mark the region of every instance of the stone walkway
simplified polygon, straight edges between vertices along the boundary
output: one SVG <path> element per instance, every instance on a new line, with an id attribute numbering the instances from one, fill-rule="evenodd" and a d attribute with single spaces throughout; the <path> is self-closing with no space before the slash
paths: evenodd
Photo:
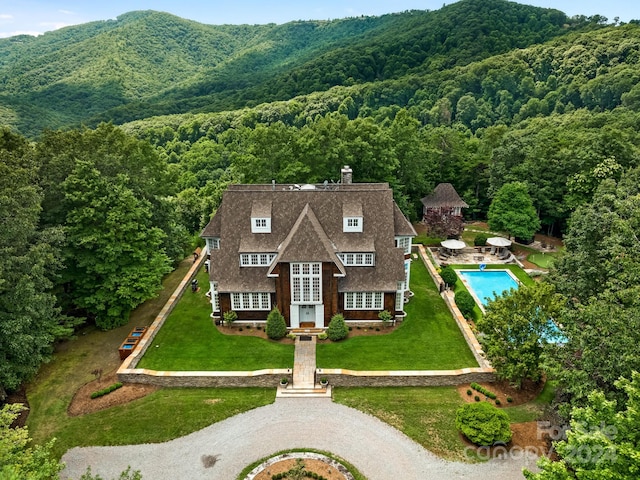
<path id="1" fill-rule="evenodd" d="M 186 436 L 165 443 L 122 446 L 73 448 L 66 452 L 62 459 L 67 465 L 61 475 L 61 479 L 78 479 L 90 465 L 93 474 L 107 479 L 116 478 L 128 466 L 140 471 L 145 480 L 184 479 L 234 480 L 245 467 L 253 462 L 282 450 L 298 448 L 310 448 L 332 452 L 353 464 L 369 480 L 388 480 L 394 478 L 413 480 L 440 478 L 453 480 L 487 478 L 505 480 L 522 480 L 521 467 L 535 468 L 535 456 L 521 452 L 507 459 L 494 459 L 480 465 L 446 461 L 431 453 L 399 431 L 374 417 L 324 398 L 280 398 L 273 403 L 229 418 Z"/>
<path id="2" fill-rule="evenodd" d="M 316 354 L 316 335 L 311 336 L 297 336 L 295 342 L 294 364 L 293 373 L 293 388 L 299 389 L 314 388 L 315 384 Z M 308 340 L 301 340 L 305 338 Z"/>

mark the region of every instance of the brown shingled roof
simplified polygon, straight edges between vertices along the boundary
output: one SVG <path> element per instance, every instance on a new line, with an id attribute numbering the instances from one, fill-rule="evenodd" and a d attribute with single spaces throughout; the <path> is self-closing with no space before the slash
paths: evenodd
<path id="1" fill-rule="evenodd" d="M 347 276 L 339 280 L 339 291 L 396 291 L 398 282 L 404 280 L 404 256 L 402 250 L 395 247 L 395 235 L 416 236 L 415 231 L 393 201 L 392 191 L 387 184 L 354 184 L 344 185 L 316 185 L 314 189 L 299 189 L 290 185 L 231 185 L 224 193 L 220 207 L 203 232 L 202 237 L 220 237 L 220 250 L 211 251 L 210 277 L 217 282 L 219 292 L 264 291 L 275 291 L 274 279 L 267 276 L 269 267 L 240 267 L 239 253 L 266 252 L 278 254 L 275 261 L 334 261 Z M 336 253 L 375 251 L 376 263 L 374 267 L 343 267 L 337 258 Z M 251 233 L 250 215 L 259 209 L 259 205 L 270 205 L 271 233 Z M 363 233 L 343 233 L 343 214 L 361 212 L 363 219 Z"/>
<path id="2" fill-rule="evenodd" d="M 468 208 L 468 204 L 462 200 L 451 183 L 440 183 L 435 188 L 433 192 L 421 199 L 422 203 L 425 208 L 449 208 L 453 207 Z"/>

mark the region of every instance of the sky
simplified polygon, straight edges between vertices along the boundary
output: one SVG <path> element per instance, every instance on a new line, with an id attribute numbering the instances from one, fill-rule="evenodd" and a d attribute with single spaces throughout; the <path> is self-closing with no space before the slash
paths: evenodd
<path id="1" fill-rule="evenodd" d="M 297 20 L 326 20 L 365 15 L 379 15 L 415 9 L 420 10 L 436 10 L 457 0 L 285 0 L 279 1 L 239 0 L 225 1 L 213 0 L 17 0 L 0 0 L 0 38 L 23 34 L 37 35 L 66 26 L 101 20 L 114 19 L 121 14 L 136 10 L 155 10 L 168 12 L 184 18 L 207 24 L 247 24 L 284 23 Z M 520 3 L 561 10 L 570 16 L 577 15 L 591 16 L 597 14 L 607 17 L 611 23 L 616 16 L 621 21 L 627 22 L 632 19 L 640 19 L 640 0 L 521 0 Z"/>

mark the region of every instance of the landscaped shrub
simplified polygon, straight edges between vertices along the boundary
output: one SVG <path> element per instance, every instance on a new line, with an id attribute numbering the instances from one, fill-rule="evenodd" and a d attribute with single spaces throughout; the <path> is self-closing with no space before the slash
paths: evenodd
<path id="1" fill-rule="evenodd" d="M 513 402 L 513 398 L 511 396 L 507 396 L 506 400 L 507 400 L 508 403 L 512 403 Z"/>
<path id="2" fill-rule="evenodd" d="M 277 307 L 274 307 L 268 315 L 266 324 L 265 331 L 268 337 L 275 340 L 279 340 L 285 336 L 287 332 L 286 322 L 283 316 L 280 312 Z"/>
<path id="3" fill-rule="evenodd" d="M 347 337 L 349 331 L 342 314 L 336 314 L 332 317 L 326 332 L 329 339 L 333 341 L 338 341 L 343 339 Z"/>
<path id="4" fill-rule="evenodd" d="M 496 405 L 499 406 L 501 405 L 501 401 L 498 399 L 496 399 L 495 402 Z"/>
<path id="5" fill-rule="evenodd" d="M 471 294 L 466 291 L 462 290 L 455 294 L 455 302 L 458 308 L 462 314 L 466 317 L 471 316 L 474 308 L 476 304 Z"/>
<path id="6" fill-rule="evenodd" d="M 472 395 L 472 390 L 470 389 L 467 390 L 467 395 L 470 396 Z"/>
<path id="7" fill-rule="evenodd" d="M 321 332 L 321 333 L 317 335 L 317 339 L 320 340 L 326 340 L 328 337 L 326 333 L 327 332 Z"/>
<path id="8" fill-rule="evenodd" d="M 486 242 L 490 235 L 486 233 L 478 233 L 474 239 L 474 245 L 477 246 L 486 246 Z"/>
<path id="9" fill-rule="evenodd" d="M 511 440 L 512 434 L 509 424 L 509 419 L 508 415 L 491 404 L 486 402 L 469 403 L 457 410 L 455 423 L 457 428 L 472 442 L 477 445 L 488 446 L 501 442 L 507 443 Z"/>
<path id="10" fill-rule="evenodd" d="M 116 390 L 120 388 L 124 385 L 123 384 L 119 382 L 117 382 L 101 390 L 93 392 L 91 395 L 91 399 L 94 399 L 103 396 Z"/>
<path id="11" fill-rule="evenodd" d="M 454 286 L 457 280 L 457 275 L 454 270 L 450 267 L 444 267 L 440 273 L 440 275 L 442 279 L 445 283 L 446 284 L 452 287 Z"/>
<path id="12" fill-rule="evenodd" d="M 237 320 L 238 316 L 236 312 L 231 310 L 232 311 L 227 311 L 223 313 L 223 317 L 224 319 L 225 325 L 230 327 L 233 323 L 233 322 Z"/>
<path id="13" fill-rule="evenodd" d="M 474 395 L 474 400 L 477 402 L 481 401 L 480 400 L 480 398 L 477 394 L 475 397 Z"/>
<path id="14" fill-rule="evenodd" d="M 384 327 L 386 328 L 393 318 L 392 314 L 387 310 L 384 310 L 379 312 L 378 317 L 382 322 Z"/>
<path id="15" fill-rule="evenodd" d="M 497 395 L 493 392 L 489 390 L 474 382 L 470 384 L 471 388 L 485 395 L 485 396 L 494 400 L 497 398 Z"/>

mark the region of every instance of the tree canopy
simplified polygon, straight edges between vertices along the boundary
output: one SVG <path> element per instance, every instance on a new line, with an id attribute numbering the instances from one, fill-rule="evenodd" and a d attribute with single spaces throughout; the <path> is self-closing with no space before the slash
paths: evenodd
<path id="1" fill-rule="evenodd" d="M 513 235 L 517 238 L 527 239 L 531 239 L 536 231 L 540 228 L 540 223 L 531 198 L 528 193 L 528 187 L 523 181 L 504 184 L 496 194 L 492 201 L 487 215 L 489 226 L 493 231 L 503 231 L 507 232 L 509 236 Z"/>

